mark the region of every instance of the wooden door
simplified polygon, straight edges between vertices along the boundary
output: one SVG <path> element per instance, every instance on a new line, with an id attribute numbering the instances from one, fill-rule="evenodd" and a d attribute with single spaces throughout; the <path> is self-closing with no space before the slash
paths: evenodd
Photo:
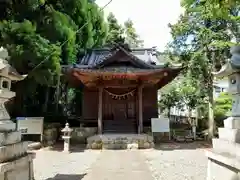
<path id="1" fill-rule="evenodd" d="M 120 121 L 127 120 L 127 107 L 126 109 L 127 105 L 126 100 L 114 100 L 116 101 L 112 103 L 113 106 L 112 107 L 114 119 L 114 121 L 118 121 L 118 120 Z"/>
<path id="2" fill-rule="evenodd" d="M 108 94 L 109 93 L 104 92 L 103 99 L 103 119 L 110 120 L 123 120 L 132 119 L 136 119 L 136 96 L 130 96 L 124 99 L 115 99 Z"/>

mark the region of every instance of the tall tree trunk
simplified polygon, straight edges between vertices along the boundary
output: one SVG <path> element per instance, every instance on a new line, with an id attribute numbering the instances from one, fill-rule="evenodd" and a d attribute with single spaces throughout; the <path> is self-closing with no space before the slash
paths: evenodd
<path id="1" fill-rule="evenodd" d="M 171 113 L 170 114 L 171 107 L 169 107 L 168 110 L 168 114 L 167 114 L 170 121 L 170 117 Z"/>
<path id="2" fill-rule="evenodd" d="M 45 96 L 45 100 L 43 108 L 43 112 L 44 114 L 47 113 L 48 108 L 49 94 L 50 88 L 48 87 L 46 87 Z"/>
<path id="3" fill-rule="evenodd" d="M 209 100 L 208 109 L 209 110 L 208 113 L 208 138 L 211 139 L 214 137 L 214 124 L 215 126 L 214 119 L 213 104 L 214 100 L 213 99 L 213 87 L 211 84 L 211 90 L 209 90 L 208 96 Z"/>
<path id="4" fill-rule="evenodd" d="M 60 92 L 60 74 L 58 77 L 56 91 L 56 95 L 55 93 L 56 96 L 55 97 L 56 99 L 55 104 L 56 102 L 55 107 L 55 112 L 58 113 L 59 100 Z"/>
<path id="5" fill-rule="evenodd" d="M 192 127 L 192 111 L 190 107 L 188 107 L 188 120 L 189 124 L 191 124 Z"/>
<path id="6" fill-rule="evenodd" d="M 195 122 L 195 126 L 198 127 L 198 121 L 200 117 L 199 108 L 200 107 L 196 107 L 196 113 Z"/>
<path id="7" fill-rule="evenodd" d="M 209 69 L 207 82 L 208 88 L 208 139 L 212 139 L 214 136 L 214 119 L 213 104 L 214 100 L 213 99 L 213 78 L 214 78 L 212 74 L 213 71 L 216 63 L 216 54 L 214 50 L 211 51 L 208 47 L 208 44 L 205 44 L 205 58 L 207 58 L 206 60 L 210 62 L 211 66 Z"/>
<path id="8" fill-rule="evenodd" d="M 67 117 L 68 116 L 69 106 L 68 89 L 69 91 L 68 87 L 68 83 L 65 83 L 64 87 L 64 91 L 65 95 L 64 98 L 65 102 L 64 107 L 64 113 Z"/>

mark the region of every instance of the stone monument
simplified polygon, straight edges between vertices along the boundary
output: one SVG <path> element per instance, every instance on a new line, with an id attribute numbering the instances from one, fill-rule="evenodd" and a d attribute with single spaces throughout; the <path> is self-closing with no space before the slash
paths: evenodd
<path id="1" fill-rule="evenodd" d="M 233 102 L 232 107 L 232 116 L 224 120 L 224 128 L 219 128 L 219 138 L 213 139 L 212 141 L 213 145 L 213 149 L 206 152 L 208 159 L 208 167 L 207 180 L 240 180 L 240 46 L 236 46 L 231 48 L 231 52 L 232 56 L 230 60 L 225 64 L 219 72 L 213 73 L 216 77 L 228 77 L 229 83 L 229 91 L 232 95 Z"/>
<path id="2" fill-rule="evenodd" d="M 10 117 L 5 107 L 4 103 L 11 98 L 15 96 L 15 92 L 10 91 L 11 85 L 11 81 L 19 81 L 24 79 L 24 76 L 20 75 L 14 68 L 10 66 L 6 60 L 8 58 L 8 54 L 6 50 L 0 47 L 0 180 L 34 180 L 33 173 L 33 165 L 32 161 L 34 157 L 34 154 L 27 153 L 27 149 L 28 145 L 27 142 L 21 142 L 21 132 L 16 130 L 16 124 L 10 120 Z"/>

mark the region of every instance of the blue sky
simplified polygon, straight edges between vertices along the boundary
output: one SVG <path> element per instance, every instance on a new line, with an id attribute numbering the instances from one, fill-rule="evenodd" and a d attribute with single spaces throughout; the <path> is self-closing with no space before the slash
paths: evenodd
<path id="1" fill-rule="evenodd" d="M 120 23 L 122 23 L 129 18 L 133 21 L 137 32 L 144 41 L 145 47 L 157 46 L 158 50 L 163 51 L 166 45 L 171 39 L 170 31 L 167 24 L 176 22 L 179 16 L 184 10 L 180 7 L 180 0 L 121 0 L 114 0 L 105 10 L 105 17 L 109 12 L 113 12 Z M 96 3 L 101 7 L 105 5 L 110 0 L 96 0 Z"/>

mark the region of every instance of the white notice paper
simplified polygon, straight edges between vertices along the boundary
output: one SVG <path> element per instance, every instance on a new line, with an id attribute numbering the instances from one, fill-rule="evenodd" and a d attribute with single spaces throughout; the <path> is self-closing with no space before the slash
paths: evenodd
<path id="1" fill-rule="evenodd" d="M 24 118 L 20 117 L 22 118 L 17 118 L 17 128 L 23 135 L 25 134 L 34 135 L 32 134 L 37 134 L 41 135 L 41 139 L 43 135 L 43 127 L 44 123 L 43 119 L 45 118 L 41 117 L 28 117 Z"/>
<path id="2" fill-rule="evenodd" d="M 165 117 L 162 117 L 158 118 L 151 118 L 151 126 L 152 132 L 170 132 L 170 125 L 169 118 Z"/>

